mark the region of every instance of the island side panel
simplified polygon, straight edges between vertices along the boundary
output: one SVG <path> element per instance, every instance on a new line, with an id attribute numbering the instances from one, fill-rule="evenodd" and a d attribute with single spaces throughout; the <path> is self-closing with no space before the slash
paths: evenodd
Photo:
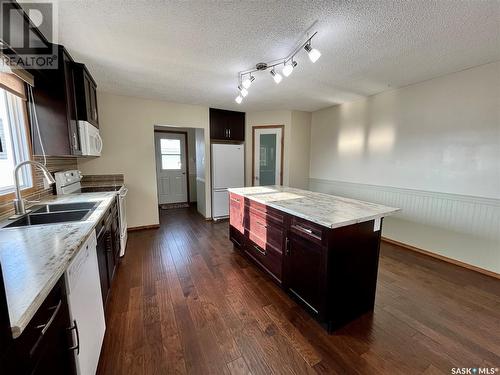
<path id="1" fill-rule="evenodd" d="M 379 258 L 382 223 L 382 218 L 380 224 L 376 229 L 374 220 L 369 221 L 331 230 L 328 240 L 328 293 L 327 314 L 328 318 L 327 327 L 329 331 L 335 330 L 364 314 L 373 311 L 375 301 Z"/>
<path id="2" fill-rule="evenodd" d="M 237 247 L 241 250 L 244 244 L 244 198 L 241 196 L 230 192 L 229 197 L 230 208 L 229 211 L 229 238 L 233 243 Z"/>

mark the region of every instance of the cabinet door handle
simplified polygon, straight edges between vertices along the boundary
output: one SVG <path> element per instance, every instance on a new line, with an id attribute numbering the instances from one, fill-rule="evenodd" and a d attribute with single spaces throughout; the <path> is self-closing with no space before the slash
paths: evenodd
<path id="1" fill-rule="evenodd" d="M 35 328 L 40 329 L 41 329 L 41 334 L 42 336 L 45 334 L 52 324 L 60 309 L 62 304 L 62 300 L 60 300 L 56 306 L 50 308 L 49 310 L 55 309 L 51 316 L 49 320 L 45 324 L 39 325 Z"/>
<path id="2" fill-rule="evenodd" d="M 310 229 L 302 227 L 302 226 L 297 225 L 294 227 L 299 230 L 309 234 L 313 234 L 313 231 Z"/>
<path id="3" fill-rule="evenodd" d="M 231 200 L 235 202 L 240 203 L 240 200 L 235 198 L 231 198 Z"/>
<path id="4" fill-rule="evenodd" d="M 290 250 L 290 241 L 288 237 L 286 237 L 285 241 L 285 245 L 286 255 L 290 255 L 291 251 Z"/>
<path id="5" fill-rule="evenodd" d="M 229 133 L 229 137 L 231 137 L 231 130 L 229 127 L 228 131 Z"/>
<path id="6" fill-rule="evenodd" d="M 79 343 L 80 345 L 79 332 L 77 322 L 76 320 L 73 320 L 73 326 L 69 328 L 68 327 L 68 331 L 75 330 L 77 341 L 76 345 L 75 345 L 71 347 L 67 349 L 69 350 L 75 350 L 77 351 L 77 355 L 79 355 Z"/>
<path id="7" fill-rule="evenodd" d="M 266 255 L 267 255 L 266 251 L 265 250 L 261 250 L 259 247 L 254 245 L 254 248 L 260 253 L 265 256 Z"/>
<path id="8" fill-rule="evenodd" d="M 78 146 L 76 133 L 73 133 L 73 146 L 74 150 L 78 150 Z"/>

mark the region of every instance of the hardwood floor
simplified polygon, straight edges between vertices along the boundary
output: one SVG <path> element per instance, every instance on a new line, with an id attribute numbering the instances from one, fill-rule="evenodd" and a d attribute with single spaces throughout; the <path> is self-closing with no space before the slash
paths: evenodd
<path id="1" fill-rule="evenodd" d="M 450 374 L 453 367 L 500 367 L 500 282 L 486 276 L 384 243 L 382 245 L 375 312 L 366 315 L 330 336 L 268 278 L 234 250 L 228 238 L 228 224 L 207 222 L 191 208 L 162 211 L 160 229 L 130 233 L 127 252 L 117 272 L 107 312 L 107 330 L 99 366 L 98 374 L 272 374 Z"/>

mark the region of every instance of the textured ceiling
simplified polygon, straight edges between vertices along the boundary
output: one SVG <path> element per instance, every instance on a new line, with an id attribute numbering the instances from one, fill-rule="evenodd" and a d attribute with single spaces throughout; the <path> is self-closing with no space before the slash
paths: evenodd
<path id="1" fill-rule="evenodd" d="M 500 1 L 293 1 L 289 0 L 279 1 L 75 1 L 58 1 L 59 40 L 76 59 L 88 65 L 101 90 L 126 95 L 239 110 L 297 109 L 310 111 L 479 65 L 500 59 Z M 237 72 L 250 68 L 256 63 L 283 57 L 292 49 L 303 34 L 317 20 L 317 34 L 312 45 L 322 51 L 322 57 L 312 65 L 303 51 L 297 58 L 299 64 L 292 75 L 276 86 L 268 72 L 257 73 L 249 94 L 241 105 L 235 104 Z"/>

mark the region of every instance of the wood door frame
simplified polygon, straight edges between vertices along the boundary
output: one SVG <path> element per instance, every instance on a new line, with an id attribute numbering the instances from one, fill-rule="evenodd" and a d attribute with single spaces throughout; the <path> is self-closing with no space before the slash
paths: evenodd
<path id="1" fill-rule="evenodd" d="M 163 130 L 162 130 L 154 129 L 154 133 L 166 133 L 179 134 L 183 134 L 185 139 L 185 148 L 186 176 L 186 180 L 187 198 L 187 202 L 180 202 L 183 203 L 191 203 L 190 191 L 189 176 L 189 158 L 188 137 L 188 132 L 186 131 Z M 155 163 L 157 162 L 156 159 L 156 148 L 155 150 Z M 157 182 L 158 180 L 158 175 L 157 177 Z M 156 143 L 155 146 L 156 147 Z"/>
<path id="2" fill-rule="evenodd" d="M 284 155 L 284 140 L 285 132 L 284 125 L 261 125 L 257 126 L 252 126 L 252 146 L 251 144 L 252 150 L 252 186 L 255 186 L 255 129 L 281 129 L 281 150 L 280 181 L 280 185 L 283 185 L 283 177 Z"/>

